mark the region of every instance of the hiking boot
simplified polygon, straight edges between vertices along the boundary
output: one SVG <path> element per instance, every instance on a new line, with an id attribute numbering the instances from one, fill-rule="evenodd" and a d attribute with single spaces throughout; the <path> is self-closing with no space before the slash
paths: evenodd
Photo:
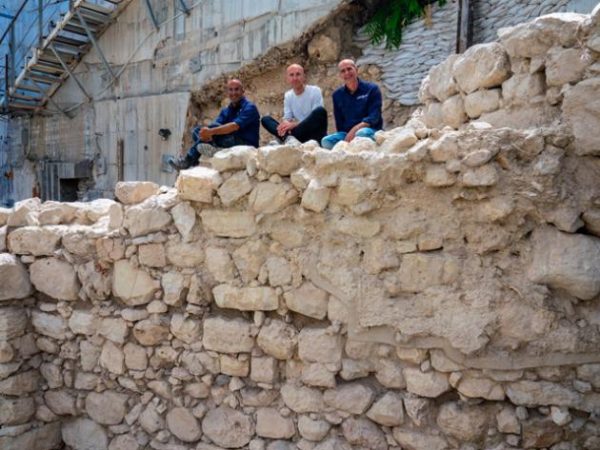
<path id="1" fill-rule="evenodd" d="M 192 162 L 190 160 L 187 156 L 181 156 L 177 158 L 171 156 L 168 160 L 168 163 L 171 167 L 177 171 L 179 171 L 187 169 L 191 167 L 192 166 Z"/>

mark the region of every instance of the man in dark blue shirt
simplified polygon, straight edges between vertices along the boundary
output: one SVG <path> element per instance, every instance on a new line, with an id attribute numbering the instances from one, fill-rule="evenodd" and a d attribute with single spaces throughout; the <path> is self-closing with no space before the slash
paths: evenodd
<path id="1" fill-rule="evenodd" d="M 232 79 L 227 84 L 227 92 L 230 102 L 228 106 L 222 109 L 216 120 L 207 127 L 195 127 L 192 133 L 194 143 L 185 156 L 176 159 L 171 157 L 168 162 L 175 170 L 182 170 L 198 164 L 199 159 L 202 154 L 210 157 L 223 148 L 227 148 L 239 145 L 248 145 L 257 147 L 259 143 L 259 135 L 260 117 L 257 107 L 244 97 L 244 89 L 240 80 Z"/>
<path id="2" fill-rule="evenodd" d="M 336 124 L 337 132 L 324 137 L 321 142 L 323 148 L 330 149 L 334 147 L 336 143 L 342 140 L 350 142 L 356 137 L 365 137 L 373 139 L 376 131 L 381 129 L 383 124 L 381 112 L 382 108 L 382 97 L 380 89 L 376 84 L 364 81 L 359 79 L 356 65 L 352 59 L 344 59 L 338 65 L 340 77 L 344 81 L 344 85 L 335 90 L 333 94 L 334 115 Z"/>

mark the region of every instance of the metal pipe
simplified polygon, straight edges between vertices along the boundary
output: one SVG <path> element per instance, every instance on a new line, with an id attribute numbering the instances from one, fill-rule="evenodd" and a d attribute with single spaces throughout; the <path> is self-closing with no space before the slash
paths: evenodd
<path id="1" fill-rule="evenodd" d="M 112 69 L 105 57 L 101 49 L 96 40 L 94 35 L 84 18 L 80 12 L 77 8 L 76 14 L 80 22 L 85 30 L 88 37 L 92 43 L 93 47 L 95 48 L 99 55 L 104 65 L 112 76 L 113 80 L 117 79 L 116 78 L 115 74 Z"/>
<path id="2" fill-rule="evenodd" d="M 73 78 L 80 89 L 89 101 L 93 100 L 92 99 L 91 96 L 87 93 L 85 89 L 81 83 L 78 79 L 70 69 L 59 54 L 55 49 L 52 43 L 50 43 L 48 47 L 49 47 L 54 54 L 65 71 Z"/>
<path id="3" fill-rule="evenodd" d="M 41 47 L 43 43 L 43 0 L 38 0 L 38 47 Z"/>
<path id="4" fill-rule="evenodd" d="M 7 28 L 0 39 L 0 44 L 2 43 L 8 32 L 11 29 L 24 8 L 28 0 L 24 0 L 23 2 L 12 19 Z"/>
<path id="5" fill-rule="evenodd" d="M 179 0 L 180 3 L 183 11 L 188 17 L 190 15 L 190 11 L 188 7 L 185 2 L 185 0 Z"/>
<path id="6" fill-rule="evenodd" d="M 150 0 L 145 0 L 145 2 L 147 9 L 148 13 L 150 16 L 151 20 L 153 23 L 157 31 L 158 29 L 159 31 L 159 24 L 157 19 L 155 15 L 151 5 Z"/>
<path id="7" fill-rule="evenodd" d="M 117 165 L 117 181 L 124 181 L 124 141 L 122 138 L 117 140 L 117 146 L 116 159 Z"/>

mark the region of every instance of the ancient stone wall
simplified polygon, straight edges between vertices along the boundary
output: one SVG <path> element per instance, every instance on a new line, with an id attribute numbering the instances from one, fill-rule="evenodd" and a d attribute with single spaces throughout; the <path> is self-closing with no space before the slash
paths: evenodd
<path id="1" fill-rule="evenodd" d="M 116 186 L 117 201 L 100 199 L 90 203 L 18 202 L 14 209 L 0 211 L 0 449 L 129 450 L 147 448 L 162 450 L 245 448 L 254 450 L 415 449 L 517 449 L 590 450 L 600 448 L 600 151 L 598 107 L 599 81 L 591 69 L 599 58 L 600 8 L 591 16 L 562 15 L 542 18 L 507 32 L 499 44 L 481 46 L 454 61 L 449 75 L 437 82 L 433 71 L 422 89 L 430 109 L 401 128 L 378 133 L 376 142 L 360 138 L 324 151 L 313 142 L 298 146 L 234 147 L 179 175 L 175 189 L 147 182 L 126 182 Z M 556 122 L 529 129 L 500 128 L 482 120 L 438 128 L 429 123 L 433 96 L 444 92 L 457 103 L 475 92 L 486 93 L 522 74 L 521 67 L 536 68 L 549 81 L 556 66 L 562 80 Z M 587 51 L 592 62 L 577 78 L 566 77 L 575 64 L 553 64 L 554 53 Z"/>

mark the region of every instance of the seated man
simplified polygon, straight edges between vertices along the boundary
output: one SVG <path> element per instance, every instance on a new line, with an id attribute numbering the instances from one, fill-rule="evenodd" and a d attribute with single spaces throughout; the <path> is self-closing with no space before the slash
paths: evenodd
<path id="1" fill-rule="evenodd" d="M 376 131 L 381 129 L 383 124 L 382 117 L 382 97 L 380 89 L 376 84 L 358 79 L 357 67 L 352 59 L 344 59 L 338 65 L 340 76 L 344 82 L 344 85 L 335 90 L 333 96 L 334 113 L 337 132 L 323 138 L 320 145 L 324 148 L 331 149 L 340 141 L 350 142 L 356 137 L 367 137 L 373 139 Z"/>
<path id="2" fill-rule="evenodd" d="M 182 170 L 198 164 L 199 159 L 202 154 L 210 157 L 223 148 L 227 148 L 239 145 L 248 145 L 257 147 L 259 142 L 259 113 L 257 107 L 244 97 L 244 89 L 240 80 L 232 79 L 227 84 L 227 92 L 230 102 L 228 106 L 222 109 L 216 120 L 207 127 L 196 127 L 192 134 L 194 143 L 185 156 L 176 159 L 171 157 L 168 162 L 175 170 Z"/>
<path id="3" fill-rule="evenodd" d="M 302 143 L 312 139 L 319 142 L 327 134 L 327 114 L 323 106 L 323 100 L 320 87 L 306 84 L 306 79 L 303 67 L 297 64 L 292 64 L 286 70 L 286 79 L 291 88 L 285 93 L 283 121 L 279 123 L 270 116 L 264 116 L 261 120 L 262 126 L 281 142 L 288 140 L 291 135 Z"/>

